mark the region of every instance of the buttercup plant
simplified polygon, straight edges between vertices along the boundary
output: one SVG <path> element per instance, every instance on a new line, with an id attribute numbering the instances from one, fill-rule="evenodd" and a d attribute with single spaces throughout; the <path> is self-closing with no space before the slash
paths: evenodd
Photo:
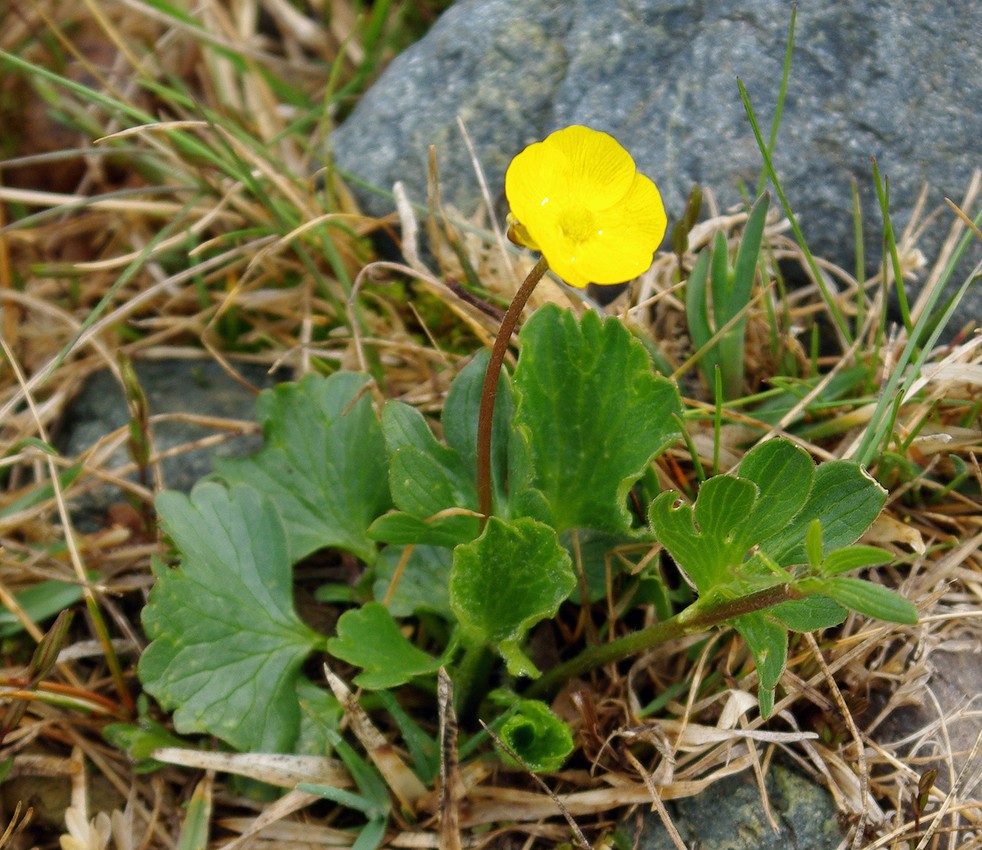
<path id="1" fill-rule="evenodd" d="M 362 374 L 312 375 L 263 393 L 258 406 L 266 446 L 252 458 L 217 461 L 217 479 L 199 484 L 189 496 L 164 492 L 156 504 L 181 564 L 175 569 L 160 564 L 143 620 L 151 642 L 139 663 L 143 685 L 173 716 L 179 733 L 212 733 L 238 748 L 301 752 L 338 743 L 340 713 L 331 696 L 302 675 L 310 653 L 324 653 L 355 668 L 354 685 L 384 694 L 449 670 L 459 708 L 490 720 L 520 759 L 539 770 L 557 770 L 573 748 L 573 737 L 544 701 L 568 679 L 678 637 L 728 625 L 738 631 L 756 660 L 761 713 L 770 714 L 786 663 L 789 631 L 809 631 L 842 623 L 849 609 L 896 622 L 915 622 L 916 608 L 891 590 L 842 574 L 890 560 L 886 551 L 856 544 L 884 505 L 885 492 L 858 464 L 840 460 L 816 466 L 805 451 L 786 439 L 773 439 L 749 450 L 735 471 L 703 481 L 693 505 L 671 492 L 653 493 L 652 462 L 681 438 L 682 404 L 674 383 L 654 373 L 646 350 L 617 319 L 544 307 L 524 324 L 514 376 L 502 373 L 503 356 L 531 291 L 549 268 L 570 285 L 623 282 L 646 270 L 666 230 L 666 215 L 657 189 L 612 136 L 581 126 L 562 129 L 518 154 L 505 176 L 512 238 L 543 254 L 508 309 L 490 356 L 480 354 L 457 375 L 444 404 L 439 440 L 419 410 L 390 399 L 376 415 Z M 567 606 L 592 604 L 618 588 L 628 600 L 645 583 L 661 584 L 657 557 L 618 569 L 608 555 L 617 548 L 663 546 L 690 583 L 696 600 L 641 630 L 628 631 L 612 620 L 607 638 L 572 651 L 544 674 L 527 646 L 529 632 Z M 363 566 L 357 585 L 327 585 L 319 598 L 347 606 L 330 637 L 303 623 L 292 608 L 292 568 L 325 547 L 348 553 Z M 434 749 L 417 748 L 417 774 L 428 781 L 436 772 Z"/>

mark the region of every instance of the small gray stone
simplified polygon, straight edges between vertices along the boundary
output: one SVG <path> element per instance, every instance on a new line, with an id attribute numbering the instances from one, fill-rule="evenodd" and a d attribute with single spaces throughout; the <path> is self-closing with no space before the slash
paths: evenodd
<path id="1" fill-rule="evenodd" d="M 693 184 L 710 188 L 724 206 L 740 202 L 740 181 L 753 193 L 763 166 L 737 87 L 737 77 L 744 81 L 766 139 L 778 95 L 791 12 L 787 0 L 737 0 L 722 4 L 699 0 L 458 0 L 421 41 L 396 59 L 332 137 L 338 167 L 387 192 L 402 179 L 413 201 L 426 202 L 427 146 L 437 145 L 443 197 L 467 216 L 480 206 L 479 186 L 455 120 L 462 117 L 500 208 L 504 172 L 511 157 L 526 144 L 570 123 L 582 123 L 614 134 L 662 189 L 670 219 L 677 219 Z M 982 166 L 982 5 L 929 0 L 923 2 L 836 0 L 800 6 L 790 82 L 775 154 L 776 167 L 812 250 L 851 269 L 855 266 L 850 180 L 856 178 L 863 201 L 866 256 L 874 269 L 879 260 L 881 221 L 873 185 L 870 156 L 890 180 L 895 229 L 900 233 L 925 182 L 932 187 L 929 210 L 947 196 L 960 201 L 974 170 Z M 954 217 L 946 209 L 920 245 L 931 260 Z M 982 286 L 963 302 L 956 324 L 982 317 Z M 364 194 L 366 209 L 379 215 L 391 212 L 394 204 L 384 196 Z"/>
<path id="2" fill-rule="evenodd" d="M 248 421 L 255 419 L 256 394 L 231 377 L 216 361 L 173 360 L 137 362 L 133 365 L 140 384 L 147 396 L 151 414 L 191 414 Z M 71 406 L 58 447 L 65 457 L 76 457 L 110 433 L 127 426 L 130 416 L 123 391 L 117 379 L 107 370 L 90 376 Z M 215 455 L 240 456 L 258 450 L 262 444 L 261 434 L 234 436 L 216 446 L 182 453 L 161 462 L 164 481 L 168 488 L 188 491 L 197 480 L 212 472 L 212 459 Z M 216 433 L 215 429 L 175 420 L 169 420 L 152 425 L 155 451 L 163 452 Z M 117 487 L 101 486 L 71 501 L 75 516 L 84 528 L 101 524 L 106 508 L 123 497 Z M 261 366 L 246 364 L 237 366 L 238 372 L 250 383 L 261 388 L 270 386 L 278 379 Z M 123 447 L 111 459 L 110 468 L 121 466 L 132 460 Z"/>
<path id="3" fill-rule="evenodd" d="M 968 761 L 982 729 L 982 626 L 971 620 L 967 620 L 963 636 L 948 646 L 942 644 L 927 655 L 926 664 L 930 672 L 919 701 L 901 708 L 892 714 L 876 732 L 876 740 L 889 745 L 896 741 L 906 742 L 900 751 L 908 758 L 918 760 L 912 765 L 920 774 L 931 768 L 939 770 L 936 786 L 946 791 L 950 790 L 954 780 L 965 770 L 965 782 L 982 767 L 982 754 L 975 752 L 974 761 Z"/>
<path id="4" fill-rule="evenodd" d="M 666 807 L 686 846 L 707 850 L 835 850 L 845 836 L 831 795 L 806 777 L 777 761 L 769 766 L 765 779 L 771 811 L 778 826 L 777 833 L 769 825 L 763 808 L 759 789 L 751 771 L 721 780 L 699 795 L 667 803 Z M 655 815 L 648 815 L 637 850 L 675 850 L 675 846 L 665 829 Z"/>

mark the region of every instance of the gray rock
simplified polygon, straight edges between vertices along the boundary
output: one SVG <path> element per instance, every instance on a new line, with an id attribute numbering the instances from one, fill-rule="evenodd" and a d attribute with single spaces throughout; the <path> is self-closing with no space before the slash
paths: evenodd
<path id="1" fill-rule="evenodd" d="M 255 419 L 256 395 L 229 375 L 216 361 L 175 360 L 138 362 L 134 364 L 140 384 L 147 396 L 151 414 L 193 414 L 250 421 Z M 58 447 L 64 456 L 76 457 L 110 433 L 128 424 L 129 414 L 122 388 L 111 373 L 104 371 L 91 375 L 73 402 Z M 258 450 L 262 444 L 261 434 L 234 436 L 218 445 L 181 453 L 162 461 L 163 478 L 168 488 L 188 491 L 197 480 L 212 472 L 212 459 L 215 455 L 240 456 Z M 70 492 L 73 511 L 83 530 L 102 524 L 107 507 L 123 498 L 118 488 L 104 485 L 77 497 Z M 163 452 L 216 433 L 215 429 L 175 420 L 168 420 L 153 425 L 154 446 L 158 452 Z M 236 366 L 239 373 L 250 383 L 261 388 L 272 386 L 278 376 L 269 376 L 265 367 L 248 364 Z M 131 459 L 123 447 L 110 459 L 110 469 L 124 465 Z"/>
<path id="2" fill-rule="evenodd" d="M 458 114 L 465 123 L 500 209 L 504 172 L 511 157 L 525 145 L 568 123 L 583 123 L 614 134 L 662 189 L 671 220 L 678 217 L 694 183 L 710 188 L 724 206 L 739 202 L 741 182 L 753 193 L 763 165 L 736 85 L 739 76 L 746 86 L 766 138 L 777 99 L 792 5 L 784 0 L 737 0 L 723 4 L 699 0 L 458 0 L 420 42 L 398 57 L 334 135 L 335 162 L 342 170 L 386 191 L 402 179 L 413 201 L 426 202 L 427 146 L 438 146 L 443 197 L 468 216 L 480 205 L 479 186 L 455 120 Z M 856 178 L 863 200 L 867 260 L 878 263 L 881 225 L 869 160 L 873 154 L 890 182 L 895 227 L 900 233 L 925 182 L 932 187 L 929 210 L 947 196 L 960 201 L 975 168 L 982 167 L 982 5 L 939 0 L 871 2 L 837 0 L 800 5 L 792 71 L 774 160 L 812 250 L 851 269 L 855 266 L 850 180 Z M 920 246 L 930 260 L 953 217 L 945 210 Z M 958 314 L 960 322 L 982 318 L 982 287 L 977 286 Z M 376 215 L 392 212 L 392 200 L 376 194 L 362 194 L 367 209 Z"/>
<path id="3" fill-rule="evenodd" d="M 705 792 L 694 797 L 666 803 L 666 807 L 686 846 L 707 850 L 784 850 L 791 847 L 800 850 L 832 850 L 839 846 L 846 833 L 839 820 L 834 802 L 830 794 L 799 773 L 775 761 L 768 769 L 765 781 L 771 810 L 778 827 L 777 833 L 768 824 L 754 776 L 751 771 L 716 782 Z M 638 845 L 639 850 L 675 850 L 675 846 L 664 828 L 654 815 L 649 815 Z"/>
<path id="4" fill-rule="evenodd" d="M 925 659 L 929 675 L 917 702 L 904 706 L 892 714 L 876 733 L 876 739 L 892 747 L 893 742 L 903 742 L 900 751 L 920 774 L 932 767 L 938 770 L 937 787 L 947 792 L 952 788 L 954 780 L 964 771 L 963 783 L 969 783 L 982 766 L 982 754 L 974 750 L 978 737 L 982 732 L 982 625 L 968 619 L 962 638 L 947 645 L 943 643 Z"/>

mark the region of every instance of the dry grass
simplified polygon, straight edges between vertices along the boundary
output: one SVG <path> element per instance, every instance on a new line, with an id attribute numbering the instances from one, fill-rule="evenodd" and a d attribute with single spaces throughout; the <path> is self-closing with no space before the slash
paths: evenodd
<path id="1" fill-rule="evenodd" d="M 257 832 L 254 847 L 342 846 L 351 838 L 295 791 L 273 804 L 247 799 L 221 777 L 235 773 L 277 781 L 268 762 L 249 754 L 216 764 L 183 751 L 168 758 L 206 772 L 171 766 L 146 775 L 99 734 L 107 723 L 133 717 L 136 657 L 145 643 L 138 624 L 157 536 L 141 522 L 140 507 L 151 504 L 158 456 L 111 469 L 108 448 L 128 439 L 117 432 L 77 459 L 47 452 L 84 377 L 141 358 L 216 358 L 233 372 L 243 362 L 290 366 L 298 375 L 316 368 L 371 368 L 391 395 L 436 412 L 464 351 L 494 335 L 496 309 L 520 280 L 523 261 L 491 235 L 424 221 L 431 261 L 412 250 L 413 213 L 403 209 L 406 266 L 374 262 L 369 235 L 394 223 L 366 219 L 325 170 L 322 155 L 331 126 L 388 55 L 367 41 L 347 0 L 311 4 L 323 14 L 305 19 L 275 0 L 201 4 L 206 33 L 166 18 L 159 5 L 132 0 L 66 6 L 58 0 L 10 1 L 3 14 L 0 48 L 102 94 L 99 101 L 14 72 L 0 79 L 0 119 L 9 132 L 0 178 L 0 411 L 3 481 L 0 503 L 0 599 L 24 629 L 4 645 L 4 808 L 10 827 L 0 847 L 56 846 L 70 802 L 72 834 L 82 842 L 88 818 L 115 813 L 92 829 L 111 830 L 118 849 L 176 847 L 191 794 L 211 813 L 214 838 Z M 548 785 L 591 840 L 603 834 L 627 805 L 645 806 L 692 794 L 737 771 L 760 778 L 780 753 L 830 788 L 842 813 L 856 825 L 856 847 L 978 847 L 982 830 L 979 746 L 949 732 L 980 727 L 978 701 L 942 706 L 930 691 L 936 654 L 982 652 L 982 484 L 979 388 L 982 383 L 982 340 L 975 335 L 933 352 L 918 393 L 903 406 L 894 430 L 904 444 L 877 471 L 891 491 L 888 509 L 870 534 L 898 557 L 882 577 L 922 607 L 916 627 L 883 626 L 852 616 L 835 634 L 795 642 L 775 720 L 765 728 L 752 712 L 754 679 L 745 650 L 731 634 L 674 644 L 564 690 L 556 707 L 577 728 L 580 756 Z M 706 467 L 729 468 L 761 433 L 790 433 L 818 459 L 848 456 L 871 413 L 878 384 L 904 343 L 879 333 L 883 284 L 825 265 L 847 315 L 861 302 L 869 322 L 847 357 L 812 353 L 802 331 L 821 319 L 823 302 L 808 282 L 783 299 L 770 288 L 749 311 L 749 378 L 756 392 L 791 362 L 801 377 L 821 379 L 767 424 L 733 408 L 714 437 L 713 411 L 689 361 L 682 305 L 676 298 L 678 259 L 664 254 L 633 290 L 610 308 L 654 340 L 690 398 L 692 444 Z M 471 847 L 548 846 L 570 839 L 556 799 L 515 771 L 474 762 L 463 766 L 451 805 Z M 80 584 L 86 601 L 55 664 L 33 679 L 26 671 L 45 631 L 15 601 L 21 591 L 51 579 Z M 122 510 L 94 534 L 74 531 L 66 500 L 142 465 L 146 481 L 122 484 L 138 510 Z M 439 846 L 438 797 L 418 798 L 420 821 L 399 820 L 388 846 Z M 829 405 L 812 404 L 841 369 L 863 365 L 875 383 Z M 719 229 L 738 240 L 743 215 L 714 213 L 693 232 L 684 268 Z M 332 761 L 294 759 L 279 783 L 341 781 Z M 885 733 L 908 705 L 936 704 L 936 719 L 900 739 Z M 781 221 L 771 222 L 766 239 L 775 264 L 801 260 Z M 680 448 L 665 460 L 659 473 L 677 482 L 694 478 L 692 455 Z M 911 803 L 927 763 L 939 762 L 941 774 L 919 816 Z M 475 274 L 492 303 L 466 296 L 457 283 Z M 558 288 L 542 287 L 536 297 L 587 309 Z M 297 97 L 286 103 L 274 79 L 287 73 Z M 215 441 L 249 424 L 214 421 Z M 905 244 L 906 271 L 931 279 Z M 370 750 L 379 744 L 368 728 L 354 724 Z M 394 762 L 385 777 L 398 789 L 400 771 Z M 151 410 L 144 424 L 150 435 L 159 418 Z M 416 3 L 421 18 L 436 4 Z"/>

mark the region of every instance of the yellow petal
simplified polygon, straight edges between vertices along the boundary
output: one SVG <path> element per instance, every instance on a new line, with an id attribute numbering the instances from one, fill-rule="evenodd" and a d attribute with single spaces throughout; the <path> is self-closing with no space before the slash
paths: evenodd
<path id="1" fill-rule="evenodd" d="M 582 247 L 558 235 L 559 231 L 551 231 L 544 237 L 539 239 L 540 250 L 548 262 L 550 269 L 564 281 L 571 286 L 582 288 L 592 281 L 591 277 L 584 273 L 582 269 L 581 251 Z"/>
<path id="2" fill-rule="evenodd" d="M 613 284 L 625 282 L 645 272 L 651 265 L 653 254 L 665 233 L 666 219 L 659 199 L 658 205 L 621 206 L 606 216 L 603 231 L 594 239 L 579 248 L 579 262 L 581 273 L 589 276 L 592 282 L 600 284 Z"/>
<path id="3" fill-rule="evenodd" d="M 598 230 L 592 238 L 578 242 L 562 238 L 561 230 L 550 238 L 538 234 L 538 243 L 554 272 L 571 285 L 582 287 L 588 282 L 603 284 L 621 283 L 634 278 L 649 268 L 653 255 L 665 233 L 667 221 L 659 193 L 654 184 L 644 175 L 638 175 L 623 202 L 598 214 Z"/>
<path id="4" fill-rule="evenodd" d="M 628 191 L 636 173 L 636 166 L 630 154 L 609 134 L 579 125 L 574 125 L 555 132 L 548 137 L 542 144 L 562 154 L 567 163 L 567 196 L 587 208 L 597 210 L 608 208 L 619 201 Z"/>
<path id="5" fill-rule="evenodd" d="M 568 164 L 564 156 L 542 141 L 528 146 L 512 160 L 505 174 L 505 192 L 511 212 L 518 221 L 527 227 L 552 204 L 564 202 L 567 183 Z"/>

